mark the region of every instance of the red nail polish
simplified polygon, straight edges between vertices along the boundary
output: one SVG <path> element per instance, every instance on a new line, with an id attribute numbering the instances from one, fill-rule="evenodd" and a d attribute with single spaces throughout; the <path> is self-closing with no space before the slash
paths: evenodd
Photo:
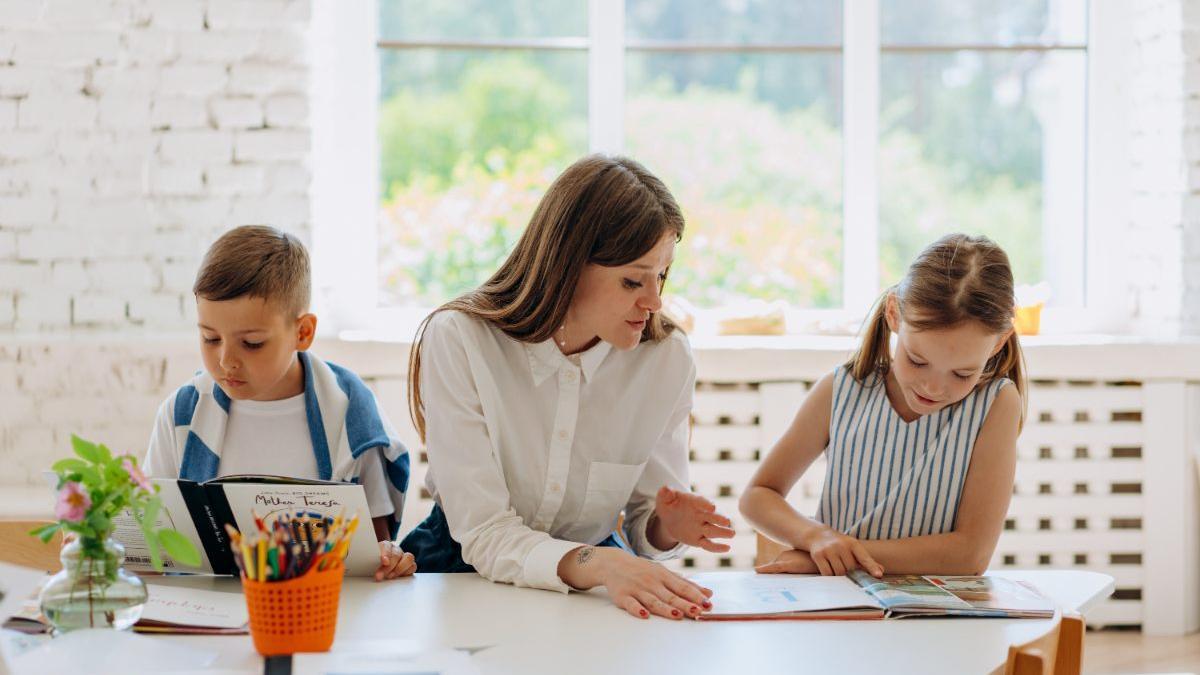
<path id="1" fill-rule="evenodd" d="M 677 610 L 672 610 L 672 616 L 675 617 L 680 617 L 681 613 Z"/>
<path id="2" fill-rule="evenodd" d="M 706 600 L 703 604 L 704 608 L 707 609 L 711 608 L 711 603 L 707 601 Z"/>
<path id="3" fill-rule="evenodd" d="M 640 616 L 643 618 L 647 618 L 648 614 L 646 610 L 643 609 L 639 611 Z"/>

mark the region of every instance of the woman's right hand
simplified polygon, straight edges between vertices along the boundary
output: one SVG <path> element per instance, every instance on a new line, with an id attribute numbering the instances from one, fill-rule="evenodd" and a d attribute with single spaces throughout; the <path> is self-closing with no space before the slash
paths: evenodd
<path id="1" fill-rule="evenodd" d="M 609 564 L 604 583 L 614 604 L 636 617 L 646 619 L 651 613 L 670 619 L 695 618 L 712 606 L 708 599 L 713 591 L 702 587 L 676 574 L 657 563 L 639 558 L 618 550 Z"/>
<path id="2" fill-rule="evenodd" d="M 690 581 L 654 562 L 640 558 L 618 548 L 587 546 L 570 552 L 560 564 L 560 575 L 567 583 L 581 589 L 592 585 L 573 583 L 572 577 L 582 580 L 584 567 L 594 567 L 585 574 L 605 586 L 613 603 L 636 618 L 647 619 L 652 614 L 670 619 L 695 618 L 710 608 L 712 591 Z"/>

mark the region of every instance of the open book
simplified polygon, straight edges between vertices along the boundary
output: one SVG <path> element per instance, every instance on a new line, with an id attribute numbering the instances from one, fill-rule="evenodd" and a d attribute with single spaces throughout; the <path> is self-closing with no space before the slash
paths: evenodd
<path id="1" fill-rule="evenodd" d="M 1006 578 L 991 576 L 886 575 L 880 580 L 856 569 L 848 576 L 762 575 L 751 572 L 704 573 L 691 576 L 693 581 L 712 590 L 713 610 L 701 616 L 702 620 L 788 619 L 874 619 L 911 616 L 960 616 L 1026 618 L 1051 618 L 1054 614 L 1055 604 L 1029 585 Z"/>
<path id="2" fill-rule="evenodd" d="M 218 591 L 150 583 L 147 585 L 148 597 L 140 618 L 133 626 L 134 632 L 153 633 L 221 635 L 248 633 L 248 608 L 242 593 Z M 31 634 L 48 632 L 52 628 L 40 611 L 37 592 L 33 592 L 25 596 L 22 606 L 4 623 L 4 628 Z M 39 573 L 44 583 L 49 577 Z"/>
<path id="3" fill-rule="evenodd" d="M 346 560 L 346 575 L 371 576 L 378 567 L 380 555 L 363 486 L 358 484 L 257 475 L 237 475 L 218 478 L 201 483 L 180 479 L 152 479 L 159 489 L 163 507 L 155 527 L 171 527 L 190 540 L 201 553 L 201 567 L 188 567 L 163 554 L 164 571 L 236 575 L 238 571 L 231 552 L 225 525 L 229 523 L 243 533 L 255 530 L 255 516 L 268 521 L 278 514 L 303 512 L 314 517 L 343 515 L 348 518 L 357 513 L 366 522 L 356 530 Z M 114 536 L 126 549 L 125 568 L 139 572 L 154 571 L 142 531 L 130 514 L 126 513 L 114 520 Z"/>

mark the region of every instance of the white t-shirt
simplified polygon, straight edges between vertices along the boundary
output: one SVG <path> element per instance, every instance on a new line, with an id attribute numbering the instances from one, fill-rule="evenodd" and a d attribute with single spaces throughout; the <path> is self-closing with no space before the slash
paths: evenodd
<path id="1" fill-rule="evenodd" d="M 320 478 L 309 431 L 305 407 L 305 394 L 275 401 L 235 400 L 231 402 L 217 477 L 240 474 L 280 475 L 306 479 Z M 177 478 L 182 449 L 178 448 L 171 424 L 174 399 L 172 395 L 160 408 L 149 450 L 143 465 L 148 477 Z M 387 516 L 395 511 L 389 497 L 382 457 L 378 449 L 372 449 L 359 457 L 356 472 L 365 490 L 371 517 Z"/>

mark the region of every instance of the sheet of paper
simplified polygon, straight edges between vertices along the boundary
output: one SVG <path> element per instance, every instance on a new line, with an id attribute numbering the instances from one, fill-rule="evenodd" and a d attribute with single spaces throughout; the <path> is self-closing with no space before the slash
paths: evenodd
<path id="1" fill-rule="evenodd" d="M 467 651 L 439 648 L 423 648 L 411 640 L 397 639 L 393 640 L 337 640 L 330 652 L 294 654 L 292 660 L 292 674 L 299 675 L 367 674 L 376 675 L 476 675 L 480 672 Z"/>
<path id="2" fill-rule="evenodd" d="M 372 576 L 379 565 L 380 553 L 371 521 L 364 488 L 360 485 L 292 485 L 229 483 L 222 486 L 239 530 L 245 532 L 254 531 L 253 513 L 265 519 L 278 515 L 302 511 L 335 517 L 342 513 L 347 519 L 358 513 L 359 521 L 346 561 L 347 576 Z"/>
<path id="3" fill-rule="evenodd" d="M 38 647 L 24 652 L 10 661 L 8 665 L 12 673 L 20 675 L 27 673 L 143 673 L 208 668 L 218 656 L 216 651 L 178 641 L 166 640 L 139 635 L 125 631 L 95 628 L 71 631 L 53 639 L 43 639 Z"/>
<path id="4" fill-rule="evenodd" d="M 248 612 L 245 599 L 242 594 L 197 589 L 148 583 L 147 588 L 149 597 L 140 620 L 191 626 L 226 628 L 234 628 L 246 625 L 248 621 Z"/>
<path id="5" fill-rule="evenodd" d="M 690 580 L 713 591 L 711 615 L 756 615 L 861 608 L 874 608 L 879 607 L 857 584 L 843 576 L 767 575 L 750 572 L 717 572 L 692 575 Z"/>

